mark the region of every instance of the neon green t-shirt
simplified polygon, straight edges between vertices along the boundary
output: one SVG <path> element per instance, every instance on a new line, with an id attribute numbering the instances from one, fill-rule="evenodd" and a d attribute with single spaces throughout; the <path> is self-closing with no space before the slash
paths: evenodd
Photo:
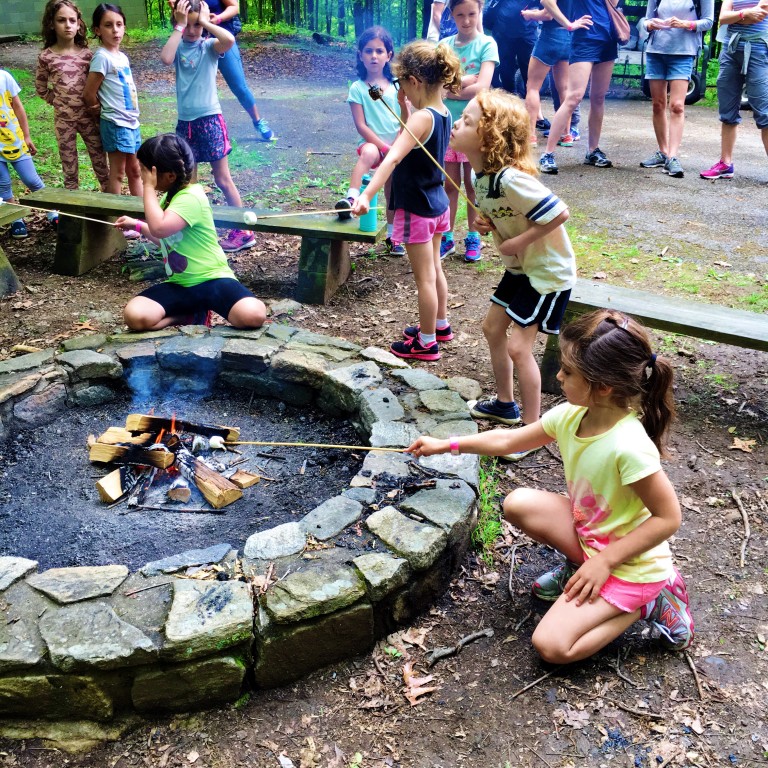
<path id="1" fill-rule="evenodd" d="M 200 184 L 191 184 L 175 194 L 167 208 L 181 217 L 188 224 L 182 230 L 166 238 L 159 240 L 166 272 L 169 276 L 169 281 L 185 287 L 192 287 L 210 279 L 225 278 L 236 279 L 218 242 L 210 204 Z M 166 198 L 165 194 L 160 201 L 162 206 Z"/>
<path id="2" fill-rule="evenodd" d="M 651 516 L 641 499 L 629 485 L 661 470 L 658 450 L 645 431 L 635 412 L 631 412 L 605 433 L 587 438 L 577 437 L 576 432 L 588 408 L 564 403 L 548 411 L 541 419 L 543 430 L 557 441 L 563 460 L 568 491 L 574 523 L 580 544 L 587 557 L 592 557 L 611 543 L 627 535 Z M 670 548 L 666 541 L 631 559 L 616 568 L 612 573 L 616 577 L 632 583 L 651 583 L 663 581 L 673 574 Z"/>

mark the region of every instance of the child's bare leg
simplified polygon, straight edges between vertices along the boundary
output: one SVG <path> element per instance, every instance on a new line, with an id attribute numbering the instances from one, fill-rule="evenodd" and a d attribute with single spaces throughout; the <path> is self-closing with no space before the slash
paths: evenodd
<path id="1" fill-rule="evenodd" d="M 238 190 L 231 176 L 227 158 L 225 157 L 211 163 L 211 167 L 216 185 L 220 188 L 227 202 L 230 206 L 242 207 L 242 200 Z"/>
<path id="2" fill-rule="evenodd" d="M 143 195 L 143 183 L 141 177 L 140 164 L 135 154 L 125 155 L 125 171 L 127 178 L 130 195 L 140 197 Z"/>
<path id="3" fill-rule="evenodd" d="M 435 335 L 438 307 L 438 294 L 436 286 L 436 272 L 433 251 L 433 240 L 425 243 L 407 244 L 406 249 L 417 286 L 420 332 L 425 335 Z"/>
<path id="4" fill-rule="evenodd" d="M 490 307 L 483 323 L 482 329 L 488 344 L 496 386 L 497 398 L 503 402 L 510 402 L 514 401 L 513 364 L 507 349 L 507 331 L 512 321 L 506 313 L 503 307 L 492 302 Z"/>
<path id="5" fill-rule="evenodd" d="M 541 395 L 541 377 L 539 368 L 533 353 L 533 348 L 538 330 L 537 324 L 523 328 L 513 323 L 508 339 L 507 346 L 508 354 L 513 364 L 517 369 L 517 376 L 520 393 L 520 403 L 523 413 L 523 423 L 532 423 L 540 419 Z"/>
<path id="6" fill-rule="evenodd" d="M 463 164 L 464 187 L 467 196 L 469 200 L 474 202 L 475 198 L 475 190 L 471 178 L 472 169 L 471 168 L 471 164 L 468 162 Z M 476 211 L 469 205 L 467 205 L 467 213 L 468 231 L 475 231 L 475 221 L 477 217 Z"/>
<path id="7" fill-rule="evenodd" d="M 386 209 L 386 219 L 388 224 L 394 224 L 394 210 L 390 210 L 388 204 L 391 197 L 392 177 L 390 176 L 385 183 L 384 188 L 384 193 L 387 206 Z"/>
<path id="8" fill-rule="evenodd" d="M 447 304 L 448 296 L 448 289 L 447 282 L 442 267 L 442 262 L 440 258 L 440 245 L 443 234 L 439 233 L 434 236 L 432 241 L 433 257 L 433 261 L 435 272 L 435 283 L 437 295 L 437 310 L 436 319 L 447 319 L 448 315 L 448 308 Z"/>
<path id="9" fill-rule="evenodd" d="M 449 200 L 450 212 L 450 226 L 452 232 L 454 228 L 457 211 L 459 194 L 458 189 L 448 182 L 444 186 Z M 461 163 L 453 162 L 446 162 L 445 167 L 446 175 L 450 177 L 459 187 L 461 183 Z"/>
<path id="10" fill-rule="evenodd" d="M 234 304 L 229 313 L 227 319 L 230 324 L 237 328 L 259 328 L 265 323 L 267 314 L 265 304 L 255 297 L 247 297 L 241 299 Z"/>
<path id="11" fill-rule="evenodd" d="M 112 194 L 120 194 L 121 192 L 123 179 L 126 173 L 126 161 L 127 155 L 118 151 L 108 153 L 109 169 L 109 178 L 106 191 Z"/>
<path id="12" fill-rule="evenodd" d="M 565 595 L 561 595 L 537 626 L 532 637 L 532 643 L 544 660 L 557 664 L 566 664 L 590 657 L 622 633 L 632 624 L 640 618 L 640 610 L 629 613 L 620 610 L 600 597 L 593 603 L 585 602 L 578 606 L 575 600 L 567 601 Z"/>
<path id="13" fill-rule="evenodd" d="M 564 496 L 551 492 L 527 488 L 517 488 L 507 495 L 503 503 L 504 516 L 507 521 L 521 530 L 536 541 L 556 549 L 572 562 L 580 564 L 583 560 L 583 553 L 574 526 L 569 500 Z"/>
<path id="14" fill-rule="evenodd" d="M 142 296 L 136 296 L 128 302 L 124 310 L 124 320 L 130 329 L 137 331 L 159 330 L 174 324 L 178 322 L 180 318 L 166 316 L 164 307 L 152 299 Z"/>
<path id="15" fill-rule="evenodd" d="M 368 142 L 361 147 L 360 154 L 351 174 L 350 181 L 350 187 L 360 190 L 363 175 L 369 173 L 380 158 L 380 153 L 378 148 L 373 144 Z"/>

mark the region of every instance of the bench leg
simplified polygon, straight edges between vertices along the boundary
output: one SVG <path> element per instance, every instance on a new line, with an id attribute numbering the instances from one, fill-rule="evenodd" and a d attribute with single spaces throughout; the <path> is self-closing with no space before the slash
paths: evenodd
<path id="1" fill-rule="evenodd" d="M 0 297 L 4 297 L 16 293 L 21 287 L 17 277 L 4 251 L 0 247 Z"/>
<path id="2" fill-rule="evenodd" d="M 75 219 L 61 214 L 57 228 L 57 240 L 53 268 L 53 273 L 69 276 L 79 276 L 92 269 L 126 247 L 126 241 L 120 230 L 111 225 Z"/>
<path id="3" fill-rule="evenodd" d="M 297 291 L 296 296 L 297 300 L 304 303 L 325 304 L 350 275 L 351 268 L 348 243 L 343 241 L 304 236 L 301 242 Z"/>
<path id="4" fill-rule="evenodd" d="M 545 349 L 540 366 L 541 378 L 541 386 L 542 392 L 553 394 L 559 394 L 561 389 L 556 377 L 560 367 L 559 356 L 559 335 L 548 335 Z"/>

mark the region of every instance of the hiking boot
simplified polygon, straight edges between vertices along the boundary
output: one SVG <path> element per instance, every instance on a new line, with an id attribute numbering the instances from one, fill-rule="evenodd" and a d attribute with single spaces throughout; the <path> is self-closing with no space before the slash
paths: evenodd
<path id="1" fill-rule="evenodd" d="M 253 247 L 256 242 L 253 232 L 241 230 L 231 230 L 227 236 L 219 242 L 222 249 L 225 253 L 232 253 Z"/>
<path id="2" fill-rule="evenodd" d="M 658 634 L 658 638 L 665 645 L 673 650 L 684 650 L 690 646 L 694 638 L 694 622 L 690 612 L 689 599 L 685 583 L 677 568 L 674 568 L 674 575 L 660 593 L 649 612 L 647 605 L 641 612 L 641 616 L 651 623 Z"/>
<path id="3" fill-rule="evenodd" d="M 498 458 L 506 461 L 515 463 L 521 460 L 527 456 L 532 454 L 538 451 L 540 449 L 538 447 L 530 449 L 516 452 L 510 454 L 502 455 L 498 456 Z"/>
<path id="4" fill-rule="evenodd" d="M 734 174 L 734 164 L 727 165 L 721 160 L 720 160 L 710 168 L 701 172 L 700 173 L 700 177 L 705 179 L 732 178 Z"/>
<path id="5" fill-rule="evenodd" d="M 653 155 L 644 160 L 638 164 L 642 167 L 647 168 L 664 167 L 669 158 L 662 151 L 656 150 Z"/>
<path id="6" fill-rule="evenodd" d="M 557 146 L 568 147 L 573 147 L 574 141 L 569 131 L 566 135 L 561 136 L 557 143 Z"/>
<path id="7" fill-rule="evenodd" d="M 455 254 L 455 243 L 453 239 L 447 239 L 445 235 L 443 235 L 441 240 L 440 251 L 440 257 L 441 261 L 450 255 Z"/>
<path id="8" fill-rule="evenodd" d="M 535 126 L 537 130 L 543 131 L 547 131 L 551 128 L 551 124 L 549 120 L 545 118 L 537 119 Z"/>
<path id="9" fill-rule="evenodd" d="M 515 402 L 507 403 L 500 402 L 496 396 L 469 403 L 471 416 L 481 419 L 485 419 L 507 425 L 515 425 L 521 423 L 521 416 L 519 408 Z"/>
<path id="10" fill-rule="evenodd" d="M 676 157 L 669 157 L 662 170 L 670 176 L 676 178 L 684 178 L 684 171 L 680 162 Z"/>
<path id="11" fill-rule="evenodd" d="M 10 231 L 11 237 L 15 239 L 23 239 L 28 237 L 28 231 L 25 222 L 20 219 L 15 221 L 11 223 Z"/>
<path id="12" fill-rule="evenodd" d="M 255 128 L 260 135 L 261 141 L 270 141 L 274 135 L 268 123 L 265 119 L 261 118 L 253 123 Z"/>
<path id="13" fill-rule="evenodd" d="M 552 602 L 556 601 L 563 592 L 567 583 L 580 566 L 576 564 L 566 560 L 552 570 L 544 574 L 537 579 L 532 586 L 532 591 L 533 595 L 542 600 Z"/>
<path id="14" fill-rule="evenodd" d="M 539 161 L 539 169 L 541 173 L 554 175 L 558 174 L 558 167 L 556 163 L 554 153 L 543 153 Z"/>
<path id="15" fill-rule="evenodd" d="M 584 164 L 602 168 L 607 168 L 612 167 L 612 161 L 609 160 L 603 151 L 598 148 L 586 154 Z"/>
<path id="16" fill-rule="evenodd" d="M 395 355 L 402 358 L 413 359 L 428 361 L 435 361 L 441 358 L 438 345 L 436 341 L 424 347 L 417 337 L 404 340 L 395 342 L 390 346 L 390 351 Z"/>
<path id="17" fill-rule="evenodd" d="M 407 252 L 403 244 L 394 241 L 389 237 L 385 239 L 386 251 L 388 255 L 397 256 L 405 256 Z"/>
<path id="18" fill-rule="evenodd" d="M 468 233 L 464 241 L 465 247 L 465 252 L 464 261 L 472 263 L 480 261 L 482 257 L 481 250 L 482 246 L 480 237 L 478 233 Z"/>
<path id="19" fill-rule="evenodd" d="M 451 341 L 454 337 L 451 326 L 450 325 L 442 329 L 436 329 L 436 337 L 438 343 Z M 406 327 L 403 331 L 403 336 L 407 339 L 415 339 L 420 331 L 420 324 L 415 324 L 417 325 Z"/>
<path id="20" fill-rule="evenodd" d="M 351 209 L 355 201 L 353 197 L 344 197 L 335 203 L 334 209 L 339 211 L 338 216 L 339 220 L 347 220 L 352 218 Z"/>

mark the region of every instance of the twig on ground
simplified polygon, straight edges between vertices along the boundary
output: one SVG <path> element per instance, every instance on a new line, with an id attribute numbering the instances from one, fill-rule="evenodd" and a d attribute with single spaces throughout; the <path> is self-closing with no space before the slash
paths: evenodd
<path id="1" fill-rule="evenodd" d="M 123 593 L 123 596 L 130 597 L 139 593 L 161 587 L 170 585 L 173 582 L 163 582 L 136 589 Z"/>
<path id="2" fill-rule="evenodd" d="M 684 654 L 688 665 L 693 675 L 696 684 L 699 697 L 701 700 L 705 700 L 705 695 L 699 675 L 694 662 L 688 651 L 685 651 Z"/>
<path id="3" fill-rule="evenodd" d="M 510 696 L 510 700 L 513 700 L 523 693 L 527 691 L 537 685 L 544 680 L 548 678 L 554 674 L 558 670 L 553 670 L 547 673 L 546 673 L 527 685 L 517 691 Z"/>
<path id="4" fill-rule="evenodd" d="M 533 614 L 533 611 L 528 611 L 518 622 L 514 627 L 513 631 L 517 632 L 527 621 Z"/>
<path id="5" fill-rule="evenodd" d="M 541 755 L 535 750 L 531 747 L 527 746 L 526 748 L 541 760 L 548 768 L 552 768 L 551 764 Z"/>
<path id="6" fill-rule="evenodd" d="M 428 667 L 432 667 L 438 660 L 452 656 L 457 655 L 466 644 L 485 637 L 492 637 L 494 633 L 493 629 L 487 628 L 462 637 L 455 646 L 434 648 L 426 652 Z"/>
<path id="7" fill-rule="evenodd" d="M 746 553 L 746 548 L 751 535 L 751 531 L 749 519 L 747 512 L 742 502 L 735 489 L 731 489 L 731 494 L 739 510 L 743 521 L 744 529 L 744 538 L 743 538 L 740 550 L 740 560 L 739 564 L 742 569 L 745 565 Z"/>
<path id="8" fill-rule="evenodd" d="M 617 653 L 616 663 L 613 666 L 617 674 L 620 678 L 634 687 L 639 689 L 640 685 L 638 683 L 630 678 L 621 671 L 620 665 L 619 654 Z"/>
<path id="9" fill-rule="evenodd" d="M 383 669 L 381 668 L 380 663 L 378 657 L 377 658 L 374 654 L 373 659 L 374 665 L 378 673 L 382 678 L 386 678 L 386 675 Z"/>
<path id="10" fill-rule="evenodd" d="M 558 462 L 562 464 L 563 463 L 561 455 L 560 457 L 549 444 L 545 444 L 544 447 Z"/>
<path id="11" fill-rule="evenodd" d="M 510 559 L 510 569 L 508 581 L 508 590 L 510 597 L 514 599 L 515 596 L 512 591 L 512 582 L 514 574 L 515 566 L 515 558 L 516 552 L 519 546 L 519 543 L 515 543 L 511 550 Z"/>
<path id="12" fill-rule="evenodd" d="M 606 698 L 606 701 L 622 710 L 640 717 L 645 717 L 656 720 L 664 720 L 665 716 L 661 714 L 645 710 L 637 709 L 627 706 L 616 700 Z"/>
<path id="13" fill-rule="evenodd" d="M 710 449 L 705 446 L 698 440 L 695 440 L 696 443 L 701 449 L 710 454 L 714 454 L 715 452 L 714 450 Z"/>

